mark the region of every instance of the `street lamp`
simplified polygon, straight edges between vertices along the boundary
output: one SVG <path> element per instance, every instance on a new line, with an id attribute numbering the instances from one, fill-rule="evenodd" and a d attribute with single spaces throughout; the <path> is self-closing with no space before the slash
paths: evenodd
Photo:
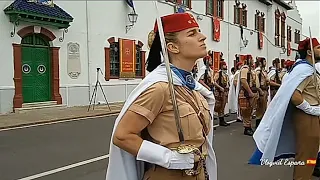
<path id="1" fill-rule="evenodd" d="M 138 15 L 134 10 L 133 12 L 129 13 L 128 16 L 129 22 L 132 24 L 126 25 L 126 33 L 130 30 L 137 21 Z"/>

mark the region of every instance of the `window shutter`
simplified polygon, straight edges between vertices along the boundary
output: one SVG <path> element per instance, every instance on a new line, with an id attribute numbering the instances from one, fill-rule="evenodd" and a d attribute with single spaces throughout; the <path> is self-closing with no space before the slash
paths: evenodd
<path id="1" fill-rule="evenodd" d="M 221 2 L 221 19 L 225 18 L 224 17 L 224 0 L 220 0 Z"/>
<path id="2" fill-rule="evenodd" d="M 237 17 L 236 13 L 237 15 L 237 8 L 234 4 L 234 24 L 236 24 L 237 20 L 236 22 Z"/>
<path id="3" fill-rule="evenodd" d="M 105 56 L 105 80 L 108 81 L 110 80 L 110 48 L 104 48 Z"/>
<path id="4" fill-rule="evenodd" d="M 217 1 L 219 0 L 213 0 L 213 16 L 216 17 L 219 15 L 217 13 L 218 9 L 218 5 Z"/>

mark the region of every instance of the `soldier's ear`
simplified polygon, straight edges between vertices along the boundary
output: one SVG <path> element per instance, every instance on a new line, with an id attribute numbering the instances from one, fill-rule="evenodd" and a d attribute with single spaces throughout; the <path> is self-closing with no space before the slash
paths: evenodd
<path id="1" fill-rule="evenodd" d="M 175 43 L 169 42 L 167 45 L 167 47 L 168 51 L 172 53 L 177 54 L 180 52 L 178 47 Z"/>
<path id="2" fill-rule="evenodd" d="M 307 55 L 313 56 L 312 55 L 312 54 L 311 50 L 307 50 Z"/>

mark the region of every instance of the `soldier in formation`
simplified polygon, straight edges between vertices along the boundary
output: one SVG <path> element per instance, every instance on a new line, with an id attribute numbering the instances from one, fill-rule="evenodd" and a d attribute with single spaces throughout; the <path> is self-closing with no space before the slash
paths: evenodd
<path id="1" fill-rule="evenodd" d="M 256 121 L 256 128 L 258 127 L 265 112 L 267 108 L 268 99 L 269 93 L 268 91 L 269 87 L 269 80 L 266 69 L 266 63 L 267 63 L 265 58 L 258 58 L 257 62 L 258 67 L 255 70 L 257 74 L 259 85 L 260 83 L 260 87 L 258 88 L 259 94 L 258 102 L 257 102 Z"/>
<path id="2" fill-rule="evenodd" d="M 261 160 L 267 160 L 271 162 L 284 158 L 294 157 L 295 166 L 294 164 L 293 180 L 310 180 L 314 171 L 315 160 L 317 159 L 319 150 L 320 130 L 320 75 L 315 69 L 316 62 L 320 60 L 320 44 L 316 38 L 311 39 L 307 38 L 299 43 L 298 50 L 301 59 L 297 60 L 289 72 L 285 80 L 281 85 L 273 99 L 270 103 L 262 119 L 261 123 L 253 135 L 257 148 L 250 160 L 250 164 L 256 164 L 261 165 Z"/>
<path id="3" fill-rule="evenodd" d="M 280 62 L 279 58 L 277 58 L 272 61 L 272 65 L 273 65 L 271 69 L 268 74 L 268 78 L 270 79 L 270 100 L 272 100 L 275 95 L 281 84 L 280 77 Z"/>
<path id="4" fill-rule="evenodd" d="M 252 115 L 257 106 L 257 102 L 259 95 L 258 88 L 260 88 L 260 86 L 256 72 L 252 69 L 253 67 L 254 62 L 251 55 L 247 55 L 246 59 L 245 64 L 240 70 L 240 71 L 237 82 L 237 88 L 236 92 L 239 92 L 238 99 L 238 104 L 240 112 L 241 117 L 243 122 L 244 130 L 244 135 L 252 136 L 254 132 L 252 128 Z"/>
<path id="5" fill-rule="evenodd" d="M 229 81 L 229 77 L 227 71 L 227 63 L 226 65 L 225 61 L 221 61 L 220 64 L 220 69 L 216 74 L 215 72 L 214 80 L 215 82 L 221 89 L 220 88 L 214 91 L 216 101 L 215 106 L 215 112 L 217 112 L 219 119 L 219 125 L 222 126 L 229 126 L 229 123 L 226 123 L 224 118 L 225 116 L 225 110 L 228 98 L 229 88 L 230 86 Z"/>

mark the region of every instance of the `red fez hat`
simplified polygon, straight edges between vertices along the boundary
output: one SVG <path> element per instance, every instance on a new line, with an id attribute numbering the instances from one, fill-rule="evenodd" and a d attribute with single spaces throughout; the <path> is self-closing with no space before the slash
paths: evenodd
<path id="1" fill-rule="evenodd" d="M 267 60 L 263 57 L 257 57 L 257 62 L 264 62 L 262 61 Z"/>
<path id="2" fill-rule="evenodd" d="M 221 61 L 220 64 L 220 66 L 227 65 L 225 61 Z"/>
<path id="3" fill-rule="evenodd" d="M 242 62 L 238 62 L 236 65 L 237 67 L 241 65 L 243 65 L 243 63 Z"/>
<path id="4" fill-rule="evenodd" d="M 298 49 L 299 50 L 307 50 L 311 49 L 310 46 L 310 38 L 306 38 L 305 40 L 299 42 Z M 312 42 L 313 48 L 319 45 L 320 45 L 317 39 L 316 38 L 312 38 Z"/>
<path id="5" fill-rule="evenodd" d="M 163 28 L 164 33 L 177 32 L 187 29 L 195 27 L 199 27 L 199 26 L 192 14 L 188 13 L 175 13 L 165 16 L 161 17 Z M 158 30 L 157 20 L 154 27 L 154 32 L 157 32 Z"/>
<path id="6" fill-rule="evenodd" d="M 252 56 L 251 55 L 247 55 L 247 59 L 252 59 Z"/>
<path id="7" fill-rule="evenodd" d="M 210 60 L 212 58 L 210 57 L 212 56 L 208 55 L 203 58 L 206 60 Z"/>
<path id="8" fill-rule="evenodd" d="M 287 60 L 285 63 L 286 66 L 292 66 L 294 63 L 294 61 Z"/>

